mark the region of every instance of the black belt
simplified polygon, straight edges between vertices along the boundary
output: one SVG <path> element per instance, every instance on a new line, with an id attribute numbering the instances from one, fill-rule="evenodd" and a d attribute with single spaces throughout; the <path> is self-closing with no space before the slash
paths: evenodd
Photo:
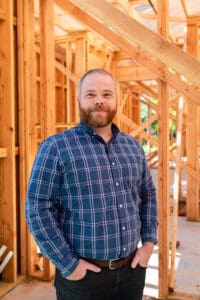
<path id="1" fill-rule="evenodd" d="M 136 252 L 136 250 L 130 253 L 130 254 L 123 258 L 107 260 L 92 259 L 84 258 L 83 259 L 96 265 L 100 267 L 103 267 L 111 269 L 109 270 L 116 269 L 122 268 L 122 267 L 127 265 L 131 260 L 134 256 Z"/>

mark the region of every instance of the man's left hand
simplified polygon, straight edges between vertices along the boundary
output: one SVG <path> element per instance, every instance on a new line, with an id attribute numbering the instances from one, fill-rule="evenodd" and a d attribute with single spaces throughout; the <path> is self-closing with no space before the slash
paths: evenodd
<path id="1" fill-rule="evenodd" d="M 137 250 L 135 255 L 131 263 L 131 267 L 134 268 L 139 264 L 139 265 L 143 267 L 147 267 L 148 266 L 148 262 L 153 251 L 154 245 L 154 243 L 150 242 L 144 242 L 144 244 Z"/>

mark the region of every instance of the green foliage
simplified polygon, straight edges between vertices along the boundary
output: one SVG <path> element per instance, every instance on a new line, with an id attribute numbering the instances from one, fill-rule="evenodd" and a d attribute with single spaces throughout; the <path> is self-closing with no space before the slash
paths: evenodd
<path id="1" fill-rule="evenodd" d="M 150 107 L 146 104 L 145 103 L 141 103 L 141 118 L 142 122 L 143 122 L 147 121 L 150 116 L 155 114 L 156 113 L 154 109 Z M 150 135 L 156 140 L 158 140 L 158 120 L 156 120 L 150 124 L 152 125 L 147 128 L 145 128 L 145 132 L 146 132 Z M 175 138 L 176 136 L 176 120 L 174 119 L 170 119 L 169 122 L 169 130 L 170 138 Z M 155 146 L 153 146 L 149 145 L 149 142 L 144 139 L 142 139 L 142 146 L 146 154 L 147 154 L 155 150 Z M 158 99 L 156 98 L 152 98 L 151 100 L 154 105 L 158 105 Z M 173 110 L 174 111 L 170 111 L 170 114 L 174 115 L 174 117 L 176 116 L 176 112 Z"/>

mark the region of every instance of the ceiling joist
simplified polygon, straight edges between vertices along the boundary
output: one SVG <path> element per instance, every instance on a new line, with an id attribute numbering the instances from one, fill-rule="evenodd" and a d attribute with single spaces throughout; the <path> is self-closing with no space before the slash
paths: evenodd
<path id="1" fill-rule="evenodd" d="M 139 23 L 126 15 L 118 9 L 114 7 L 110 4 L 103 0 L 94 6 L 93 0 L 70 0 L 54 0 L 54 2 L 67 12 L 71 14 L 81 22 L 85 24 L 111 42 L 138 62 L 147 68 L 159 78 L 169 84 L 187 97 L 192 99 L 196 103 L 200 104 L 200 91 L 192 85 L 189 85 L 178 76 L 166 69 L 164 65 L 170 66 L 171 67 L 196 85 L 200 87 L 200 63 L 196 61 L 193 57 L 187 54 L 173 44 L 159 36 L 159 35 L 149 30 Z"/>
<path id="2" fill-rule="evenodd" d="M 126 15 L 118 9 L 113 6 L 104 0 L 99 1 L 94 5 L 93 0 L 71 0 L 70 2 L 81 9 L 89 14 L 104 24 L 105 27 L 112 30 L 124 39 L 132 44 L 136 45 L 163 63 L 172 68 L 184 76 L 190 81 L 197 85 L 200 85 L 200 64 L 192 57 L 183 51 L 172 43 L 153 32 L 132 18 Z M 64 0 L 59 2 L 65 2 Z"/>

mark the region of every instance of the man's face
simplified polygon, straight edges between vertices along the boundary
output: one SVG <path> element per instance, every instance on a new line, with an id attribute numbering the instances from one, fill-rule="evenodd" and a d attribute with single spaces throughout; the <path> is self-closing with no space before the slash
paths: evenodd
<path id="1" fill-rule="evenodd" d="M 92 128 L 101 128 L 106 126 L 111 123 L 116 113 L 117 109 L 117 101 L 116 88 L 112 78 L 108 75 L 101 74 L 97 73 L 93 73 L 86 76 L 82 84 L 81 92 L 78 99 L 79 101 L 79 107 L 80 117 L 83 122 Z"/>

